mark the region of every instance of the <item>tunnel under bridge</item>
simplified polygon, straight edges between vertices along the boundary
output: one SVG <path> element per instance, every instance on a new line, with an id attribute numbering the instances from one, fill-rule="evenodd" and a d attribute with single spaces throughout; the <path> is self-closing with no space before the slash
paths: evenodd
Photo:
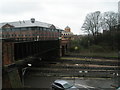
<path id="1" fill-rule="evenodd" d="M 26 67 L 28 63 L 32 63 L 36 62 L 36 63 L 41 60 L 52 60 L 60 57 L 61 50 L 62 51 L 64 51 L 59 49 L 61 49 L 60 46 L 60 40 L 52 40 L 34 41 L 20 42 L 16 42 L 8 40 L 3 40 L 1 41 L 2 43 L 2 62 L 3 66 L 2 70 L 3 68 L 2 74 L 3 72 L 3 88 L 11 88 L 22 87 L 21 82 L 22 75 L 23 71 L 22 73 L 23 68 L 25 68 Z M 14 78 L 15 77 L 17 78 Z"/>

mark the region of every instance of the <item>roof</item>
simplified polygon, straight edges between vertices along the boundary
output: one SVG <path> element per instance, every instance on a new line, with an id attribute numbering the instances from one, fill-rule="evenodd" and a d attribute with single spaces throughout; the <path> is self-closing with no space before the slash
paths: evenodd
<path id="1" fill-rule="evenodd" d="M 1 27 L 7 24 L 11 25 L 15 27 L 35 27 L 35 26 L 39 27 L 43 27 L 50 28 L 53 24 L 46 23 L 38 21 L 36 21 L 33 23 L 32 24 L 31 20 L 23 20 L 23 21 L 9 22 L 4 23 L 0 23 L 0 28 L 3 28 Z M 55 26 L 56 29 L 60 29 L 60 28 Z M 61 28 L 61 30 L 62 30 L 62 29 Z"/>
<path id="2" fill-rule="evenodd" d="M 70 29 L 70 27 L 68 26 L 66 26 L 65 29 Z"/>

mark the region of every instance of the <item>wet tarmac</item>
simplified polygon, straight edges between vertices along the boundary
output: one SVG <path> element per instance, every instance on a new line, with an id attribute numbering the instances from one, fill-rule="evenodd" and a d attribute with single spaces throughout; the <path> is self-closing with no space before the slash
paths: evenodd
<path id="1" fill-rule="evenodd" d="M 25 86 L 32 88 L 42 88 L 40 89 L 44 88 L 48 88 L 51 89 L 51 84 L 56 80 L 65 80 L 73 84 L 78 88 L 82 89 L 83 88 L 87 90 L 89 89 L 104 90 L 109 88 L 112 89 L 114 88 L 110 86 L 113 85 L 115 85 L 115 81 L 109 78 L 110 79 L 100 78 L 86 78 L 80 77 L 82 78 L 78 77 L 80 78 L 76 77 L 77 78 L 71 77 L 43 77 L 39 76 L 41 77 L 37 76 L 28 76 L 26 77 L 24 82 Z"/>
<path id="2" fill-rule="evenodd" d="M 95 60 L 90 62 L 90 63 L 88 66 L 85 62 L 85 60 L 83 64 L 83 59 L 80 58 L 80 60 L 66 60 L 46 61 L 42 61 L 38 63 L 38 62 L 34 65 L 33 66 L 28 68 L 24 76 L 23 83 L 25 87 L 34 88 L 41 88 L 39 89 L 46 88 L 51 89 L 51 85 L 54 81 L 59 79 L 61 80 L 65 80 L 73 84 L 78 88 L 81 90 L 114 90 L 114 88 L 110 85 L 115 85 L 115 87 L 118 83 L 117 77 L 116 79 L 113 74 L 117 71 L 113 70 L 117 67 L 113 67 L 112 64 L 108 64 L 104 63 L 106 61 L 102 61 L 102 64 L 104 66 L 99 66 L 99 65 L 101 62 L 101 61 L 97 63 Z M 94 63 L 95 61 L 96 63 Z M 111 63 L 111 60 L 110 61 Z"/>

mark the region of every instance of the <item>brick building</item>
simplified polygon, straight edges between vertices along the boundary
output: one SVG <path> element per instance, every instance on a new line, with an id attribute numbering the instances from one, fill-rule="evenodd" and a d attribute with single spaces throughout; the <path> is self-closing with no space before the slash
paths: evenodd
<path id="1" fill-rule="evenodd" d="M 71 31 L 71 29 L 68 25 L 67 28 L 66 26 L 63 32 L 62 30 L 62 40 L 70 40 L 72 38 L 73 34 Z"/>
<path id="2" fill-rule="evenodd" d="M 14 22 L 0 23 L 0 38 L 7 39 L 13 39 L 19 41 L 33 41 L 44 40 L 48 40 L 59 39 L 60 36 L 61 38 L 61 33 L 63 30 L 55 26 L 55 25 L 42 22 L 37 21 L 36 22 L 34 18 L 31 18 L 31 20 L 20 21 Z"/>

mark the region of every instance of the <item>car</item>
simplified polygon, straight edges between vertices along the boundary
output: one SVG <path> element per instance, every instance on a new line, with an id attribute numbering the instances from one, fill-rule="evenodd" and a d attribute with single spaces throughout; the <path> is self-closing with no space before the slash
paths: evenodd
<path id="1" fill-rule="evenodd" d="M 64 80 L 55 80 L 52 84 L 52 89 L 55 90 L 78 90 L 77 87 L 76 87 L 73 85 Z"/>
<path id="2" fill-rule="evenodd" d="M 110 85 L 114 88 L 116 89 L 114 90 L 120 90 L 120 86 L 112 85 Z"/>
<path id="3" fill-rule="evenodd" d="M 120 87 L 118 87 L 117 90 L 120 90 Z"/>

